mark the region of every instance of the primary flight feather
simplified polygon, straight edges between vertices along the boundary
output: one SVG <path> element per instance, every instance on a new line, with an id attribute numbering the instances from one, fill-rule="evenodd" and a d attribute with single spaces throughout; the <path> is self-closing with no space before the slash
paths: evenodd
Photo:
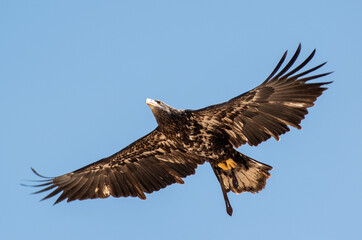
<path id="1" fill-rule="evenodd" d="M 55 203 L 65 200 L 69 201 L 99 198 L 132 196 L 146 199 L 145 193 L 152 193 L 174 183 L 183 183 L 182 179 L 194 173 L 198 165 L 208 162 L 211 166 L 220 184 L 225 201 L 227 213 L 232 216 L 232 209 L 227 196 L 228 191 L 239 193 L 247 191 L 255 193 L 263 189 L 270 174 L 272 167 L 257 161 L 239 152 L 234 149 L 246 143 L 252 146 L 256 146 L 272 137 L 279 140 L 280 136 L 290 130 L 289 126 L 300 129 L 300 123 L 308 112 L 307 108 L 312 107 L 317 98 L 327 89 L 323 86 L 332 82 L 309 83 L 308 81 L 328 75 L 329 73 L 310 76 L 306 75 L 322 67 L 325 63 L 305 71 L 299 72 L 314 56 L 315 50 L 299 65 L 291 70 L 301 50 L 301 44 L 286 66 L 280 70 L 286 57 L 286 51 L 270 76 L 259 86 L 226 102 L 197 110 L 180 110 L 173 108 L 158 100 L 147 99 L 146 102 L 152 110 L 158 124 L 157 128 L 147 135 L 114 154 L 77 170 L 54 178 L 47 178 L 42 176 L 32 169 L 38 176 L 46 178 L 43 183 L 35 187 L 45 187 L 36 193 L 51 191 L 43 200 L 60 194 Z"/>

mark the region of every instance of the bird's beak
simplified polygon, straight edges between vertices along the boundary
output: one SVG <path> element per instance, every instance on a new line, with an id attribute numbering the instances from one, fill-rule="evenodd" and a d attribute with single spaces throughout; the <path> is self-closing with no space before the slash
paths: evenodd
<path id="1" fill-rule="evenodd" d="M 153 106 L 158 106 L 157 102 L 155 100 L 148 98 L 146 100 L 146 104 L 150 106 L 150 107 Z"/>

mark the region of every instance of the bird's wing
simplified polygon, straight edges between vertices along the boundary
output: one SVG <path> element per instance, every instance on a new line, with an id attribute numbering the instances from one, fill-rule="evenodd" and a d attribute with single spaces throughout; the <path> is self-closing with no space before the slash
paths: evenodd
<path id="1" fill-rule="evenodd" d="M 240 146 L 247 143 L 253 147 L 270 138 L 271 136 L 278 140 L 280 135 L 289 131 L 289 126 L 301 129 L 300 122 L 308 112 L 307 108 L 313 106 L 317 98 L 326 88 L 322 86 L 332 82 L 312 83 L 306 83 L 310 80 L 325 76 L 331 73 L 327 73 L 311 76 L 304 76 L 322 67 L 325 63 L 300 73 L 298 72 L 314 57 L 315 49 L 306 60 L 292 70 L 290 69 L 296 60 L 301 50 L 301 44 L 297 50 L 291 59 L 283 69 L 279 70 L 286 57 L 287 51 L 282 57 L 275 69 L 265 81 L 257 87 L 224 103 L 210 106 L 205 108 L 193 111 L 196 118 L 203 127 L 210 130 L 222 130 L 228 137 L 231 144 L 236 147 Z"/>
<path id="2" fill-rule="evenodd" d="M 45 188 L 35 193 L 53 190 L 50 194 L 43 198 L 43 200 L 52 197 L 61 192 L 55 204 L 66 199 L 68 201 L 99 198 L 106 198 L 110 196 L 119 197 L 137 196 L 142 199 L 146 199 L 145 193 L 150 193 L 166 187 L 166 186 L 177 182 L 183 184 L 182 178 L 195 173 L 198 164 L 204 163 L 204 159 L 188 153 L 174 142 L 168 139 L 156 128 L 153 132 L 136 141 L 116 154 L 98 161 L 73 172 L 53 178 L 45 179 L 43 184 L 35 185 L 36 186 Z M 33 170 L 38 176 L 42 176 Z"/>

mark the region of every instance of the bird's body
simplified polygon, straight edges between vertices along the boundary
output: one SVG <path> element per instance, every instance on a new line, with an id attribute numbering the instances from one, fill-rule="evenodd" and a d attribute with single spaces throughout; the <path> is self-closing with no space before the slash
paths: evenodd
<path id="1" fill-rule="evenodd" d="M 307 77 L 303 76 L 325 65 L 320 65 L 304 72 L 295 74 L 311 60 L 314 55 L 315 51 L 301 64 L 287 73 L 300 53 L 300 46 L 288 64 L 278 74 L 278 71 L 286 56 L 285 54 L 271 75 L 260 85 L 252 90 L 234 98 L 227 102 L 196 110 L 180 110 L 173 108 L 158 100 L 147 99 L 146 102 L 150 107 L 159 126 L 150 133 L 109 157 L 103 159 L 70 173 L 53 178 L 48 178 L 44 184 L 36 185 L 46 187 L 36 193 L 54 189 L 45 199 L 49 198 L 61 192 L 55 204 L 67 198 L 67 201 L 110 197 L 126 197 L 131 196 L 146 199 L 145 193 L 151 193 L 174 183 L 183 183 L 182 178 L 195 173 L 197 165 L 209 162 L 220 183 L 225 201 L 228 214 L 232 215 L 232 209 L 227 196 L 227 192 L 231 191 L 235 193 L 248 192 L 258 192 L 264 188 L 272 167 L 257 161 L 239 152 L 235 148 L 247 143 L 251 146 L 255 146 L 272 137 L 278 140 L 280 135 L 288 131 L 290 126 L 300 129 L 300 122 L 308 112 L 307 110 L 326 88 L 321 86 L 329 83 L 306 83 L 307 81 L 324 76 L 329 73 Z"/>

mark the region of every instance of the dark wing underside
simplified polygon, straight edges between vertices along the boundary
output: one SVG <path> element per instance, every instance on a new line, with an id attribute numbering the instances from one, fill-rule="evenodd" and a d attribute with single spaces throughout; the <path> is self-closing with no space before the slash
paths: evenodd
<path id="1" fill-rule="evenodd" d="M 232 145 L 238 147 L 247 143 L 253 147 L 272 137 L 278 140 L 280 135 L 289 131 L 289 126 L 301 129 L 300 122 L 308 112 L 307 108 L 313 106 L 317 98 L 327 88 L 321 87 L 331 82 L 313 83 L 307 83 L 307 81 L 325 76 L 331 73 L 327 73 L 306 77 L 306 75 L 322 67 L 325 63 L 300 73 L 298 72 L 314 57 L 315 49 L 306 60 L 292 70 L 290 69 L 296 60 L 301 50 L 301 44 L 291 59 L 282 70 L 278 71 L 286 58 L 287 51 L 283 56 L 274 70 L 271 74 L 262 84 L 250 91 L 236 97 L 224 103 L 211 106 L 194 111 L 195 117 L 203 127 L 212 131 L 215 129 L 222 130 L 226 133 Z"/>
<path id="2" fill-rule="evenodd" d="M 98 161 L 73 172 L 60 176 L 42 181 L 46 182 L 35 186 L 45 188 L 35 193 L 51 190 L 53 191 L 42 200 L 52 197 L 61 192 L 62 192 L 55 204 L 66 199 L 68 201 L 99 198 L 106 198 L 110 196 L 119 197 L 138 197 L 142 199 L 146 199 L 145 193 L 149 193 L 160 190 L 168 185 L 175 183 L 183 183 L 182 178 L 195 173 L 198 164 L 204 163 L 203 159 L 187 153 L 173 142 L 167 139 L 162 133 L 155 129 L 154 131 L 130 145 L 116 154 Z M 39 176 L 43 177 L 37 173 L 33 170 Z"/>

